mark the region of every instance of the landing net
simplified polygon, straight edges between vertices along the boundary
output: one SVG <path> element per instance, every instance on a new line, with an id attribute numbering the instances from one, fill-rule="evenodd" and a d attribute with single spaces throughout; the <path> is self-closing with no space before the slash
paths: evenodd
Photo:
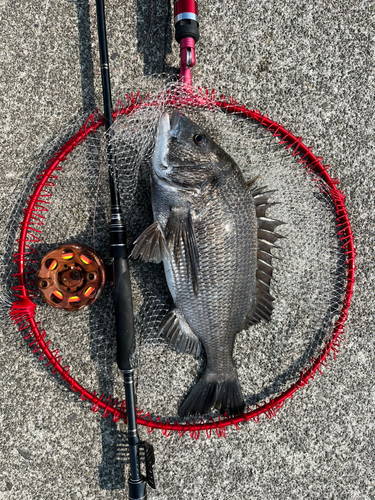
<path id="1" fill-rule="evenodd" d="M 236 336 L 234 358 L 245 400 L 245 411 L 234 419 L 214 413 L 197 418 L 177 419 L 178 407 L 194 383 L 204 361 L 176 352 L 157 337 L 158 326 L 172 305 L 162 265 L 131 262 L 131 269 L 139 364 L 136 377 L 138 423 L 152 430 L 159 427 L 166 435 L 175 430 L 198 438 L 200 431 L 224 435 L 226 427 L 248 420 L 258 420 L 262 413 L 271 418 L 296 391 L 308 383 L 335 356 L 342 340 L 354 282 L 355 252 L 350 223 L 337 179 L 331 178 L 327 166 L 297 137 L 267 117 L 207 90 L 186 91 L 177 85 L 169 85 L 165 90 L 143 97 L 139 93 L 128 95 L 114 112 L 114 124 L 109 137 L 115 148 L 120 192 L 130 245 L 143 230 L 153 222 L 150 198 L 150 165 L 158 122 L 162 112 L 177 109 L 202 127 L 239 165 L 246 179 L 258 178 L 257 185 L 276 190 L 270 201 L 279 203 L 272 206 L 267 215 L 286 222 L 278 231 L 286 237 L 274 253 L 274 277 L 271 287 L 275 301 L 271 322 L 255 324 Z M 15 295 L 11 312 L 12 318 L 37 356 L 85 400 L 89 400 L 94 411 L 101 409 L 115 420 L 126 419 L 122 377 L 115 364 L 114 319 L 110 286 L 106 287 L 100 299 L 87 309 L 73 313 L 50 308 L 40 297 L 35 285 L 35 273 L 43 255 L 62 244 L 76 242 L 93 247 L 105 261 L 109 261 L 109 228 L 110 204 L 103 117 L 93 113 L 79 131 L 49 159 L 45 168 L 26 183 L 13 210 L 3 242 L 3 256 L 0 270 L 2 296 L 7 298 L 12 287 Z M 21 233 L 14 233 L 20 223 Z"/>

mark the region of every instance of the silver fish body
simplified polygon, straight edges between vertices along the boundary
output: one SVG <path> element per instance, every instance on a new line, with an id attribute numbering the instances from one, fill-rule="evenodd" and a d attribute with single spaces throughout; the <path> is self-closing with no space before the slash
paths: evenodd
<path id="1" fill-rule="evenodd" d="M 257 274 L 258 226 L 255 201 L 237 164 L 203 131 L 186 117 L 175 111 L 170 122 L 168 114 L 164 113 L 160 120 L 155 151 L 152 162 L 152 205 L 155 222 L 135 242 L 133 257 L 156 262 L 163 261 L 168 285 L 176 307 L 167 317 L 161 326 L 160 333 L 181 352 L 199 353 L 201 343 L 206 353 L 207 363 L 204 373 L 180 407 L 180 415 L 203 414 L 215 407 L 222 412 L 236 413 L 243 408 L 243 398 L 232 356 L 235 337 L 243 328 L 247 320 L 252 318 L 257 292 Z"/>

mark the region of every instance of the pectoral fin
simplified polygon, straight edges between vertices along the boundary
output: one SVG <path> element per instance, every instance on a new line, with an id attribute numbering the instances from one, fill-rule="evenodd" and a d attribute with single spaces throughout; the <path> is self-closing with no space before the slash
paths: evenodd
<path id="1" fill-rule="evenodd" d="M 198 338 L 191 329 L 181 312 L 177 309 L 173 309 L 166 317 L 162 323 L 159 330 L 159 335 L 169 342 L 170 344 L 174 346 L 177 352 L 191 354 L 194 356 L 199 356 L 201 349 L 201 344 Z"/>
<path id="2" fill-rule="evenodd" d="M 135 242 L 130 256 L 134 259 L 139 259 L 145 262 L 151 262 L 158 263 L 167 257 L 167 249 L 166 240 L 162 229 L 159 223 L 155 222 L 150 226 L 139 236 Z"/>
<path id="3" fill-rule="evenodd" d="M 176 261 L 177 266 L 181 265 L 182 259 L 184 259 L 186 263 L 187 273 L 192 282 L 194 293 L 198 295 L 199 253 L 195 235 L 193 223 L 190 210 L 174 208 L 171 212 L 166 227 L 166 239 L 168 247 L 170 253 Z"/>

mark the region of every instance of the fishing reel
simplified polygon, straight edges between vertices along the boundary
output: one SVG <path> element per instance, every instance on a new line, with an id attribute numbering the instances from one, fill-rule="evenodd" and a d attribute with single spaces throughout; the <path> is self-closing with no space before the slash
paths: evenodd
<path id="1" fill-rule="evenodd" d="M 55 308 L 64 309 L 68 311 L 76 311 L 92 304 L 100 297 L 106 282 L 106 273 L 104 264 L 102 260 L 94 250 L 84 245 L 75 243 L 63 245 L 49 252 L 43 257 L 36 275 L 36 284 L 46 303 Z"/>

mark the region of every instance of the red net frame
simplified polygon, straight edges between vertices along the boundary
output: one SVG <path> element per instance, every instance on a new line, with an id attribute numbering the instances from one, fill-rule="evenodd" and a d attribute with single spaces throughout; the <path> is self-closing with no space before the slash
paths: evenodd
<path id="1" fill-rule="evenodd" d="M 248 408 L 237 417 L 231 418 L 226 414 L 208 422 L 203 420 L 183 423 L 166 421 L 162 422 L 160 417 L 152 421 L 150 414 L 137 409 L 137 423 L 147 427 L 148 433 L 158 428 L 168 437 L 173 430 L 181 435 L 188 433 L 196 440 L 203 431 L 209 438 L 214 431 L 218 437 L 225 436 L 226 429 L 231 426 L 238 428 L 240 423 L 251 420 L 257 422 L 262 414 L 271 419 L 283 406 L 286 400 L 291 398 L 326 366 L 329 358 L 335 359 L 343 337 L 355 280 L 355 262 L 356 254 L 350 221 L 345 205 L 345 195 L 338 187 L 339 181 L 328 174 L 329 166 L 322 163 L 322 158 L 317 156 L 303 143 L 302 139 L 258 111 L 248 109 L 231 98 L 227 99 L 223 96 L 216 100 L 215 92 L 201 91 L 196 95 L 187 97 L 189 105 L 214 108 L 216 107 L 254 121 L 271 133 L 298 160 L 334 203 L 337 223 L 337 234 L 346 258 L 346 283 L 342 308 L 329 337 L 320 351 L 319 356 L 310 360 L 310 365 L 302 371 L 298 380 L 278 396 L 253 409 Z M 92 404 L 91 409 L 95 412 L 102 410 L 104 417 L 111 415 L 114 421 L 127 418 L 125 402 L 89 391 L 70 375 L 70 367 L 63 364 L 62 357 L 57 349 L 53 349 L 40 322 L 35 320 L 35 311 L 36 305 L 33 300 L 37 292 L 29 288 L 33 283 L 31 276 L 35 271 L 29 266 L 36 263 L 32 256 L 37 252 L 32 246 L 40 241 L 46 214 L 59 172 L 63 169 L 62 165 L 70 153 L 88 137 L 104 125 L 104 118 L 94 113 L 88 119 L 81 129 L 56 152 L 47 163 L 47 167 L 36 177 L 36 182 L 33 186 L 34 191 L 27 200 L 18 241 L 18 252 L 13 256 L 19 270 L 15 275 L 19 282 L 14 288 L 15 300 L 11 309 L 11 317 L 26 340 L 31 340 L 30 345 L 34 353 L 39 355 L 39 361 L 47 360 L 47 366 L 52 366 L 52 374 L 57 374 L 69 385 L 71 390 L 80 394 L 81 401 L 87 400 Z M 126 106 L 120 103 L 113 114 L 114 121 L 119 115 L 131 115 L 143 105 L 160 105 L 157 100 L 143 101 L 139 93 L 126 96 L 127 100 Z M 175 107 L 182 107 L 187 102 L 170 94 L 170 99 L 167 103 Z"/>

